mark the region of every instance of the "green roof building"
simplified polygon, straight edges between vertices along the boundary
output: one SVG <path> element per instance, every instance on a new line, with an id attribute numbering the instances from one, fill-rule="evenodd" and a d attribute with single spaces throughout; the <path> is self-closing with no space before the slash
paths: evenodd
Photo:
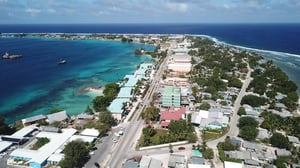
<path id="1" fill-rule="evenodd" d="M 171 86 L 165 86 L 162 94 L 162 106 L 165 107 L 175 106 L 176 107 L 180 107 L 181 103 L 180 101 L 181 99 L 181 92 L 179 87 Z"/>

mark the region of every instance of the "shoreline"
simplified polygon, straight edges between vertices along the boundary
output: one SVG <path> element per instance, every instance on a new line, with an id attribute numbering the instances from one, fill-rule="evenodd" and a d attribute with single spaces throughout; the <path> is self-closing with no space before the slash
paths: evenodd
<path id="1" fill-rule="evenodd" d="M 227 45 L 227 46 L 236 48 L 248 50 L 252 51 L 251 48 L 247 48 L 247 47 L 233 45 L 222 42 L 217 39 L 210 36 L 204 35 L 190 35 L 193 36 L 198 37 L 207 38 L 211 40 L 216 42 L 219 45 Z M 86 93 L 90 93 L 94 95 L 99 95 L 103 94 L 103 90 L 95 88 L 96 87 L 88 87 L 83 89 L 83 91 Z M 146 34 L 134 34 L 139 36 L 141 37 L 154 35 L 153 36 L 173 35 L 178 36 L 178 34 Z M 74 39 L 77 40 L 92 40 L 109 41 L 114 41 L 122 43 L 122 41 L 110 39 L 92 39 L 86 38 L 88 39 Z M 103 35 L 129 35 L 129 36 L 133 34 L 130 34 L 109 34 L 103 33 Z M 154 44 L 144 43 L 137 43 L 140 44 L 152 45 Z M 276 52 L 270 51 L 271 53 L 269 54 L 273 54 L 276 53 Z M 260 49 L 255 49 L 256 52 L 260 51 Z M 36 33 L 36 35 L 41 35 L 41 33 Z M 44 39 L 44 38 L 48 39 L 45 37 L 37 37 Z M 72 39 L 62 39 L 65 40 L 74 40 Z M 300 86 L 297 84 L 299 91 Z M 269 51 L 267 50 L 261 50 L 267 52 Z M 21 38 L 19 37 L 11 37 L 14 38 Z M 288 56 L 295 56 L 292 54 Z M 58 34 L 56 33 L 49 33 L 52 34 Z M 74 35 L 74 33 L 70 33 L 70 34 Z M 11 35 L 15 34 L 17 33 L 13 33 Z M 54 38 L 57 39 L 61 39 L 59 38 Z M 84 33 L 85 35 L 88 33 Z M 135 43 L 137 42 L 133 42 L 131 43 Z M 299 92 L 298 90 L 298 94 L 299 96 Z M 1 35 L 5 35 L 5 32 L 4 34 Z M 280 54 L 280 52 L 277 52 L 278 53 Z M 257 54 L 261 55 L 260 53 Z M 144 55 L 147 56 L 148 58 L 148 55 Z M 284 73 L 288 74 L 287 72 Z M 2 37 L 0 37 L 0 38 L 4 38 Z M 266 58 L 265 56 L 264 59 Z M 31 34 L 30 32 L 29 34 Z M 26 36 L 25 38 L 27 38 Z M 31 38 L 30 36 L 29 38 Z M 151 57 L 150 55 L 149 57 Z M 280 67 L 282 69 L 284 68 L 282 68 Z M 299 56 L 300 58 L 300 55 Z M 277 66 L 279 67 L 278 65 Z"/>

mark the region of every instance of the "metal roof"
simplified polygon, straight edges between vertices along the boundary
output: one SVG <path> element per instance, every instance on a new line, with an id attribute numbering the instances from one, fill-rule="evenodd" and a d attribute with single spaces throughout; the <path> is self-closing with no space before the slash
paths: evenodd
<path id="1" fill-rule="evenodd" d="M 2 152 L 11 146 L 13 143 L 11 142 L 4 141 L 0 141 L 0 154 Z"/>
<path id="2" fill-rule="evenodd" d="M 56 121 L 61 121 L 68 118 L 68 116 L 65 110 L 63 111 L 47 115 L 47 117 L 49 121 L 49 123 L 52 123 Z"/>

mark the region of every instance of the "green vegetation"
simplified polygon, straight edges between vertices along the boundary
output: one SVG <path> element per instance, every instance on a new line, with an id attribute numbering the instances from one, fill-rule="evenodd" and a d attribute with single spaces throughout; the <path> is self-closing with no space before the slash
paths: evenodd
<path id="1" fill-rule="evenodd" d="M 150 121 L 154 122 L 159 120 L 160 113 L 160 109 L 155 107 L 147 107 L 141 114 L 142 119 L 144 119 L 147 124 Z"/>
<path id="2" fill-rule="evenodd" d="M 83 167 L 85 163 L 89 160 L 89 152 L 84 142 L 80 141 L 72 141 L 66 145 L 64 151 L 63 150 L 64 155 L 65 155 L 63 160 L 60 162 L 60 166 L 63 168 L 76 168 Z"/>
<path id="3" fill-rule="evenodd" d="M 10 135 L 16 131 L 15 128 L 9 127 L 5 122 L 5 118 L 2 116 L 0 116 L 0 135 Z"/>
<path id="4" fill-rule="evenodd" d="M 240 147 L 237 145 L 233 145 L 231 142 L 229 137 L 228 136 L 224 139 L 226 140 L 223 142 L 218 143 L 217 147 L 219 152 L 220 160 L 224 162 L 225 161 L 229 161 L 233 162 L 242 163 L 242 160 L 233 158 L 226 157 L 225 153 L 223 152 L 226 151 L 233 151 L 238 149 Z"/>
<path id="5" fill-rule="evenodd" d="M 92 107 L 91 109 L 89 105 L 88 105 L 85 111 L 85 113 L 92 115 L 94 114 L 93 109 L 92 111 Z"/>
<path id="6" fill-rule="evenodd" d="M 140 146 L 148 146 L 162 144 L 180 141 L 187 140 L 190 142 L 195 142 L 197 139 L 196 135 L 192 132 L 194 132 L 192 125 L 188 122 L 184 120 L 180 120 L 178 121 L 172 121 L 169 125 L 169 130 L 165 130 L 155 129 L 149 126 L 144 128 L 143 130 L 143 134 L 140 140 Z"/>
<path id="7" fill-rule="evenodd" d="M 33 150 L 37 150 L 41 147 L 48 143 L 49 142 L 51 141 L 47 138 L 45 137 L 41 137 L 43 138 L 37 138 L 37 142 L 30 148 Z"/>
<path id="8" fill-rule="evenodd" d="M 214 153 L 212 149 L 207 147 L 206 143 L 204 142 L 200 149 L 200 150 L 202 153 L 204 158 L 207 159 L 213 159 L 214 157 Z"/>
<path id="9" fill-rule="evenodd" d="M 93 107 L 95 110 L 96 111 L 106 111 L 106 109 L 114 98 L 116 97 L 119 91 L 119 87 L 118 85 L 114 83 L 110 83 L 110 84 L 105 85 L 105 88 L 103 92 L 104 96 L 97 96 L 93 101 Z"/>
<path id="10" fill-rule="evenodd" d="M 267 101 L 268 100 L 262 97 L 260 97 L 253 95 L 247 95 L 243 97 L 241 102 L 242 106 L 243 104 L 247 104 L 253 107 L 258 107 L 264 105 L 265 105 L 265 104 Z"/>
<path id="11" fill-rule="evenodd" d="M 222 130 L 216 129 L 212 129 L 204 130 L 202 136 L 202 140 L 205 142 L 213 140 L 223 136 L 224 135 L 228 132 L 229 128 L 229 127 L 225 128 L 222 128 Z"/>
<path id="12" fill-rule="evenodd" d="M 200 106 L 199 108 L 202 110 L 209 110 L 211 106 L 210 105 L 209 103 L 203 102 Z"/>
<path id="13" fill-rule="evenodd" d="M 272 61 L 268 61 L 268 62 L 258 65 L 264 69 L 257 69 L 251 74 L 253 78 L 247 90 L 251 90 L 255 93 L 261 94 L 262 96 L 265 92 L 269 98 L 269 102 L 270 104 L 275 101 L 275 97 L 277 92 L 282 93 L 287 95 L 288 96 L 278 102 L 282 103 L 289 108 L 287 109 L 291 111 L 292 111 L 296 110 L 297 106 L 298 96 L 296 90 L 297 92 L 297 86 L 294 82 L 289 80 L 287 75 L 279 68 L 274 65 Z"/>
<path id="14" fill-rule="evenodd" d="M 280 133 L 274 133 L 270 139 L 270 144 L 271 142 L 272 146 L 280 148 L 284 148 L 288 149 L 289 145 L 289 141 L 288 140 L 285 136 Z"/>
<path id="15" fill-rule="evenodd" d="M 287 135 L 291 135 L 300 138 L 300 117 L 289 117 L 283 118 L 276 114 L 274 114 L 270 112 L 264 111 L 266 112 L 262 112 L 261 115 L 264 119 L 263 124 L 262 122 L 261 127 L 266 129 L 272 132 L 275 132 L 275 130 L 281 130 L 285 131 Z"/>
<path id="16" fill-rule="evenodd" d="M 244 107 L 240 107 L 237 113 L 239 116 L 244 115 L 246 115 L 246 111 Z"/>
<path id="17" fill-rule="evenodd" d="M 257 128 L 259 123 L 253 118 L 251 117 L 242 117 L 239 119 L 239 123 L 238 126 L 240 129 L 239 136 L 246 140 L 252 141 L 256 138 L 258 134 L 258 130 Z"/>
<path id="18" fill-rule="evenodd" d="M 230 137 L 226 136 L 228 137 L 226 137 L 224 142 L 220 142 L 218 145 L 225 151 L 233 151 L 239 149 L 240 146 L 238 145 L 233 145 L 231 142 Z"/>
<path id="19" fill-rule="evenodd" d="M 97 121 L 94 120 L 90 121 L 84 125 L 84 128 L 95 128 L 99 131 L 100 135 L 105 133 L 110 130 L 111 127 L 116 124 L 116 122 L 111 113 L 109 112 L 100 112 L 98 118 L 100 119 Z"/>

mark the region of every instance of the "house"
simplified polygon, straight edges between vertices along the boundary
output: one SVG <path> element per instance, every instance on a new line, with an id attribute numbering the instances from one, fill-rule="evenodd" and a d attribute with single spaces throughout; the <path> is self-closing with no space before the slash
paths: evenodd
<path id="1" fill-rule="evenodd" d="M 0 153 L 4 152 L 6 150 L 12 146 L 14 144 L 12 142 L 4 141 L 0 141 Z"/>
<path id="2" fill-rule="evenodd" d="M 47 115 L 47 119 L 50 124 L 54 122 L 59 122 L 65 120 L 69 118 L 65 110 L 63 111 L 62 111 L 55 113 Z"/>
<path id="3" fill-rule="evenodd" d="M 186 163 L 186 159 L 184 155 L 170 154 L 168 165 L 168 168 L 175 168 L 180 167 L 185 168 Z"/>
<path id="4" fill-rule="evenodd" d="M 230 158 L 240 159 L 243 160 L 252 159 L 251 154 L 249 151 L 224 151 L 225 155 Z"/>
<path id="5" fill-rule="evenodd" d="M 264 146 L 258 143 L 251 142 L 247 141 L 244 141 L 242 147 L 246 149 L 247 150 L 259 152 L 264 150 Z"/>
<path id="6" fill-rule="evenodd" d="M 195 156 L 191 156 L 191 164 L 204 165 L 205 165 L 205 159 L 203 157 Z"/>
<path id="7" fill-rule="evenodd" d="M 291 152 L 285 149 L 276 149 L 275 152 L 278 157 L 285 157 L 290 156 L 293 154 Z"/>
<path id="8" fill-rule="evenodd" d="M 248 160 L 244 160 L 244 164 L 249 165 L 256 166 L 260 166 L 260 163 L 258 161 L 250 159 L 246 159 Z"/>
<path id="9" fill-rule="evenodd" d="M 94 116 L 92 115 L 90 115 L 86 113 L 82 113 L 78 115 L 77 114 L 77 119 L 82 120 L 87 120 L 87 121 L 95 119 L 94 118 Z"/>
<path id="10" fill-rule="evenodd" d="M 268 131 L 268 130 L 262 128 L 258 128 L 258 132 L 259 130 L 257 137 L 255 138 L 260 139 L 264 139 L 272 137 L 271 136 Z"/>
<path id="11" fill-rule="evenodd" d="M 41 131 L 46 132 L 52 132 L 56 133 L 60 132 L 60 128 L 49 126 L 41 126 L 40 129 Z"/>
<path id="12" fill-rule="evenodd" d="M 224 127 L 227 127 L 229 121 L 229 117 L 223 114 L 221 108 L 217 107 L 213 107 L 208 110 L 210 111 L 202 110 L 198 111 L 200 112 L 195 112 L 192 114 L 191 121 L 194 124 L 198 125 L 200 128 L 201 129 L 220 129 Z"/>
<path id="13" fill-rule="evenodd" d="M 300 143 L 300 142 L 298 138 L 294 136 L 287 136 L 287 137 L 289 141 L 290 142 L 294 144 L 294 145 L 298 145 L 299 147 Z"/>
<path id="14" fill-rule="evenodd" d="M 21 120 L 24 126 L 28 126 L 33 124 L 39 121 L 47 119 L 46 118 L 46 116 L 42 114 L 40 115 L 38 115 L 26 118 Z"/>
<path id="15" fill-rule="evenodd" d="M 224 161 L 224 168 L 243 168 L 243 165 L 240 163 L 231 162 L 227 161 Z"/>
<path id="16" fill-rule="evenodd" d="M 168 127 L 168 126 L 171 121 L 175 121 L 185 118 L 184 115 L 186 111 L 186 108 L 184 107 L 180 107 L 179 109 L 174 107 L 175 106 L 171 106 L 170 108 L 162 112 L 161 111 L 160 119 L 162 128 L 163 127 Z"/>
<path id="17" fill-rule="evenodd" d="M 241 140 L 236 137 L 230 137 L 230 141 L 232 145 L 235 145 L 240 147 L 242 142 Z"/>
<path id="18" fill-rule="evenodd" d="M 92 129 L 86 128 L 88 129 L 85 129 L 79 134 L 83 136 L 88 136 L 97 138 L 99 135 L 100 134 L 98 130 L 93 128 Z"/>
<path id="19" fill-rule="evenodd" d="M 152 158 L 148 156 L 142 156 L 139 166 L 141 168 L 161 168 L 163 164 L 162 161 Z"/>

